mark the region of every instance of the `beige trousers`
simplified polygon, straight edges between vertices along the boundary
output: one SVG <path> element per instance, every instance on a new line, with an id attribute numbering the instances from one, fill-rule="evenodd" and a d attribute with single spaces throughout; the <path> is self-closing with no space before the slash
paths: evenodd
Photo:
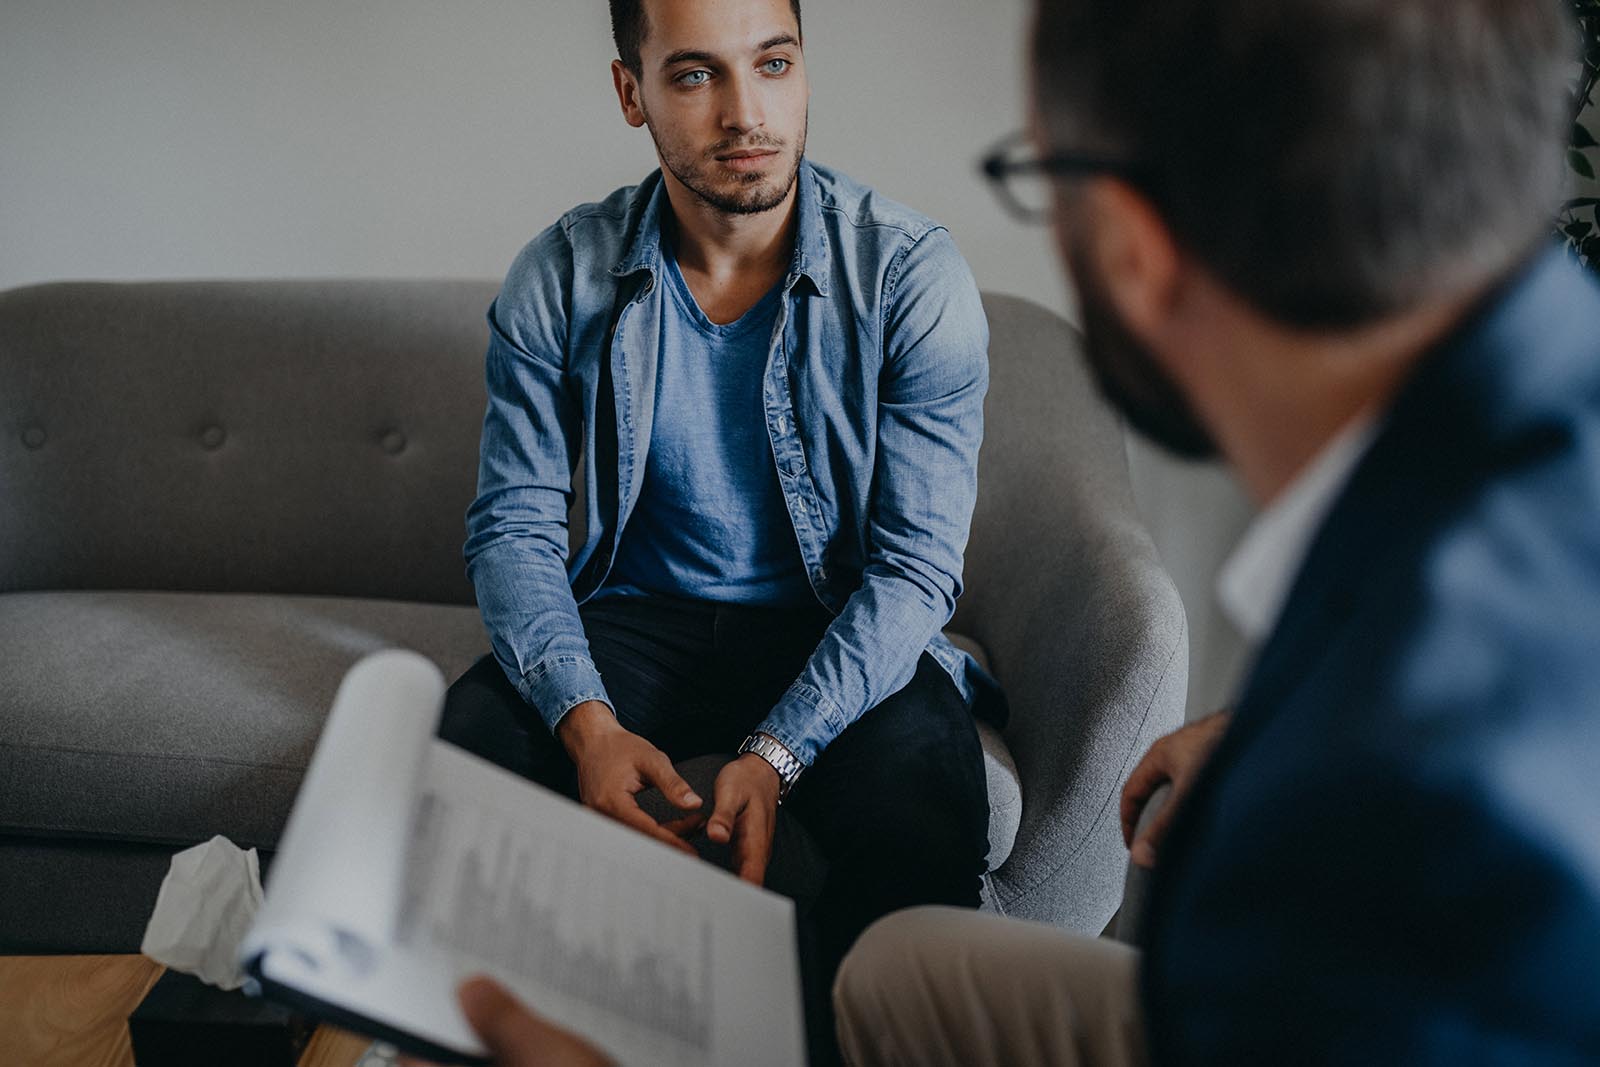
<path id="1" fill-rule="evenodd" d="M 1069 933 L 1058 928 L 954 908 L 924 907 L 896 913 L 869 927 L 843 962 L 834 990 L 840 1040 L 847 1062 L 858 1067 L 905 1067 L 931 1065 L 1016 1067 L 1086 1065 L 1143 1065 L 1145 1049 L 1136 983 L 1137 952 L 1121 943 Z"/>

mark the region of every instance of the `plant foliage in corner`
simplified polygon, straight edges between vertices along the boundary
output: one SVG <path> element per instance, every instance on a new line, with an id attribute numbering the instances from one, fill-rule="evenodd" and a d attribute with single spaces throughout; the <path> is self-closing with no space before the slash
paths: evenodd
<path id="1" fill-rule="evenodd" d="M 1576 83 L 1573 105 L 1574 122 L 1567 156 L 1570 169 L 1588 185 L 1594 185 L 1597 172 L 1595 158 L 1589 155 L 1590 150 L 1600 147 L 1600 143 L 1585 123 L 1600 73 L 1600 0 L 1569 0 L 1581 32 L 1581 67 Z M 1578 262 L 1600 273 L 1600 218 L 1597 214 L 1600 197 L 1585 195 L 1566 200 L 1555 223 L 1569 251 Z"/>

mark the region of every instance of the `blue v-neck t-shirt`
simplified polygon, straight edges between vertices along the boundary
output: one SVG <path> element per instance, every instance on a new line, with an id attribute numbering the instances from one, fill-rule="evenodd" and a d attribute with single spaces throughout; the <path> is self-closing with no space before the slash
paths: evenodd
<path id="1" fill-rule="evenodd" d="M 718 325 L 705 316 L 685 281 L 669 243 L 663 242 L 664 289 L 654 424 L 640 498 L 622 534 L 613 568 L 602 592 L 625 594 L 664 594 L 724 603 L 792 607 L 815 603 L 781 491 L 762 410 L 762 383 L 781 293 L 777 285 L 733 323 Z"/>

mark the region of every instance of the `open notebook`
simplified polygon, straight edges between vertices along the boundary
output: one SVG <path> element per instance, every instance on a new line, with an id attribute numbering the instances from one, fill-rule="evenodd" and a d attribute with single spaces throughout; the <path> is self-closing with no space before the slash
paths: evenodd
<path id="1" fill-rule="evenodd" d="M 240 950 L 253 990 L 437 1061 L 482 1062 L 485 1051 L 458 1011 L 454 992 L 462 977 L 481 972 L 497 977 L 541 1015 L 588 1038 L 623 1064 L 802 1064 L 804 1057 L 792 904 L 704 862 L 688 857 L 434 738 L 445 682 L 431 662 L 408 651 L 384 651 L 364 658 L 346 676 L 306 774 L 271 870 L 262 908 Z"/>

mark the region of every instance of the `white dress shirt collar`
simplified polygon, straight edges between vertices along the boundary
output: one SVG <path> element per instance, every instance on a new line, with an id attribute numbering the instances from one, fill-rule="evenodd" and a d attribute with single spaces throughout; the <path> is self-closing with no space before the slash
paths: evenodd
<path id="1" fill-rule="evenodd" d="M 1377 433 L 1378 423 L 1372 416 L 1360 416 L 1345 427 L 1315 457 L 1265 511 L 1256 517 L 1220 572 L 1217 584 L 1218 600 L 1229 619 L 1252 646 L 1259 647 L 1270 634 L 1317 530 Z"/>

